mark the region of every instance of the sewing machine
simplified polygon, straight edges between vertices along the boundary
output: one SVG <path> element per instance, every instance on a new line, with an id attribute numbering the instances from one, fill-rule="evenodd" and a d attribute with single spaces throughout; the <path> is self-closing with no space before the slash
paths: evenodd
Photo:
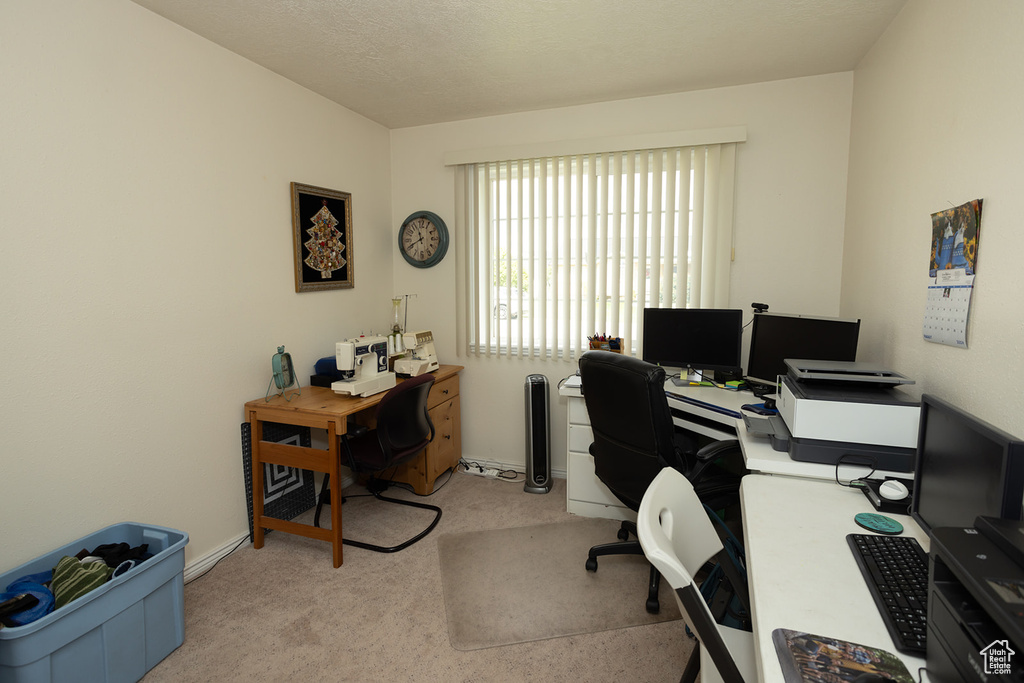
<path id="1" fill-rule="evenodd" d="M 382 336 L 362 336 L 336 343 L 336 366 L 345 378 L 331 383 L 332 390 L 339 394 L 347 394 L 355 396 L 369 396 L 396 386 L 396 372 L 388 372 L 388 345 L 387 338 Z"/>
<path id="2" fill-rule="evenodd" d="M 403 335 L 403 342 L 406 348 L 406 356 L 395 361 L 394 367 L 395 373 L 411 376 L 416 376 L 439 369 L 439 363 L 437 358 L 431 331 L 419 331 L 417 332 L 408 332 Z"/>

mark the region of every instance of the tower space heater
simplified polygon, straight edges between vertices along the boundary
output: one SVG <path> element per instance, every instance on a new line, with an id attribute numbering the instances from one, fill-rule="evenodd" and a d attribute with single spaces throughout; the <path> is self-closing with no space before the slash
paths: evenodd
<path id="1" fill-rule="evenodd" d="M 551 477 L 550 456 L 551 448 L 549 422 L 549 402 L 548 381 L 545 375 L 531 374 L 526 377 L 525 386 L 526 434 L 526 480 L 524 484 L 524 490 L 529 493 L 548 493 L 551 489 Z"/>

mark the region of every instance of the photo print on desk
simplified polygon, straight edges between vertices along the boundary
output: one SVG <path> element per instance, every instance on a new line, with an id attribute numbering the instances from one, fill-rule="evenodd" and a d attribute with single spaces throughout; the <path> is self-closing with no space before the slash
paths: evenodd
<path id="1" fill-rule="evenodd" d="M 291 182 L 293 234 L 296 292 L 316 291 L 354 287 L 354 276 L 352 226 L 352 202 L 350 193 L 343 192 Z"/>
<path id="2" fill-rule="evenodd" d="M 932 215 L 932 233 L 927 301 L 923 327 L 923 336 L 926 341 L 967 348 L 967 326 L 976 268 L 980 230 L 982 199 L 977 199 Z"/>

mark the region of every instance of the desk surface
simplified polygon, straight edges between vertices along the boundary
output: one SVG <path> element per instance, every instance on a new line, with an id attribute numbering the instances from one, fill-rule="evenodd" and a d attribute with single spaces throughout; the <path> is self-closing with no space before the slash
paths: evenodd
<path id="1" fill-rule="evenodd" d="M 792 629 L 882 648 L 901 656 L 916 681 L 918 668 L 925 665 L 924 659 L 905 655 L 896 650 L 847 543 L 846 534 L 867 533 L 852 520 L 856 513 L 874 511 L 862 492 L 831 483 L 810 479 L 748 475 L 742 479 L 741 498 L 755 649 L 759 679 L 766 683 L 783 683 L 784 679 L 772 639 L 772 631 L 777 628 Z M 929 547 L 928 537 L 908 515 L 891 515 L 905 526 L 904 534 L 917 538 L 926 552 Z"/>
<path id="2" fill-rule="evenodd" d="M 751 435 L 742 420 L 723 413 L 669 397 L 669 403 L 672 408 L 696 416 L 702 424 L 688 425 L 685 420 L 676 420 L 682 428 L 690 428 L 713 438 L 738 438 L 743 452 L 747 468 L 752 472 L 822 479 L 835 482 L 836 470 L 834 465 L 797 461 L 792 459 L 787 452 L 774 451 L 767 437 Z M 763 402 L 748 391 L 736 391 L 704 386 L 677 386 L 670 380 L 665 383 L 666 390 L 693 399 L 739 413 L 743 404 Z M 559 390 L 560 395 L 568 397 L 581 397 L 579 384 L 567 381 Z M 874 477 L 891 476 L 906 477 L 908 473 L 877 472 Z M 721 425 L 736 433 L 719 432 L 709 425 Z M 853 476 L 866 475 L 867 471 L 856 471 Z"/>

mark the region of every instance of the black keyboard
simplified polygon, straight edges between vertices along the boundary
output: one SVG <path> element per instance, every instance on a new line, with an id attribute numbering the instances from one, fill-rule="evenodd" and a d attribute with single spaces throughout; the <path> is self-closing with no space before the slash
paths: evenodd
<path id="1" fill-rule="evenodd" d="M 869 534 L 848 534 L 847 539 L 860 569 L 897 649 L 910 654 L 924 655 L 926 647 L 926 634 L 928 575 L 928 557 L 915 538 L 899 536 L 884 536 Z"/>

